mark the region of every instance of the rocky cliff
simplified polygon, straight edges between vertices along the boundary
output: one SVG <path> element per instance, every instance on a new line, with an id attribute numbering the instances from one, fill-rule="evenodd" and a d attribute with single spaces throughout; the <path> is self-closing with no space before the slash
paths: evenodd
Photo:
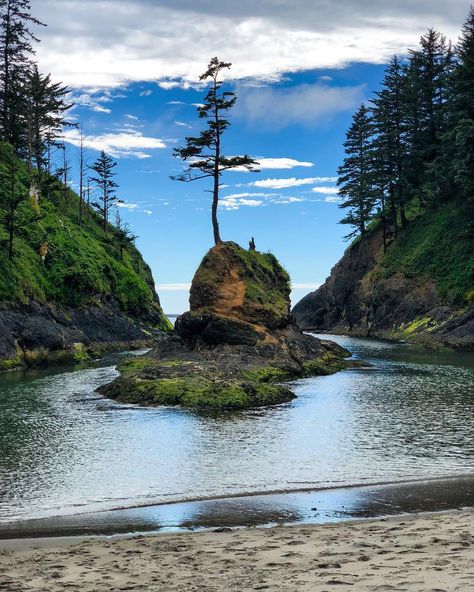
<path id="1" fill-rule="evenodd" d="M 122 377 L 100 389 L 101 394 L 123 401 L 149 405 L 172 404 L 204 408 L 242 408 L 280 403 L 291 400 L 294 396 L 291 390 L 281 383 L 288 379 L 335 372 L 343 367 L 348 352 L 333 343 L 304 335 L 296 326 L 290 314 L 290 279 L 273 255 L 244 250 L 235 243 L 221 243 L 207 253 L 193 279 L 190 295 L 190 311 L 176 319 L 175 334 L 159 340 L 155 348 L 146 356 L 123 362 L 119 367 Z"/>
<path id="2" fill-rule="evenodd" d="M 472 209 L 454 202 L 419 215 L 390 243 L 384 254 L 381 228 L 375 228 L 362 240 L 357 241 L 349 247 L 343 257 L 332 270 L 330 276 L 320 288 L 303 299 L 294 307 L 293 313 L 300 327 L 305 330 L 310 330 L 409 340 L 433 346 L 443 344 L 455 347 L 474 348 L 474 239 Z"/>
<path id="3" fill-rule="evenodd" d="M 9 257 L 8 215 L 11 197 L 5 185 L 0 188 L 0 370 L 22 366 L 72 359 L 84 359 L 103 350 L 130 348 L 150 343 L 153 335 L 171 327 L 161 309 L 150 270 L 133 244 L 127 244 L 125 248 L 117 243 L 117 230 L 111 224 L 106 235 L 96 213 L 84 204 L 80 221 L 78 196 L 55 179 L 45 174 L 39 183 L 37 171 L 30 171 L 21 160 L 11 161 L 11 151 L 8 145 L 0 145 L 0 170 L 3 178 L 12 167 L 16 178 L 15 195 L 25 196 L 15 214 L 15 229 L 13 245 L 13 257 Z"/>

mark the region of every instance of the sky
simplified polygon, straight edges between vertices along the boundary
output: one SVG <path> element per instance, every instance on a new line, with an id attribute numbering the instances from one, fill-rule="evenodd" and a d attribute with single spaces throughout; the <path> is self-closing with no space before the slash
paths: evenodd
<path id="1" fill-rule="evenodd" d="M 209 180 L 181 183 L 170 178 L 182 171 L 182 163 L 173 157 L 173 148 L 183 146 L 186 136 L 199 134 L 203 124 L 196 111 L 207 89 L 198 81 L 213 56 L 233 64 L 225 76 L 225 87 L 235 92 L 238 100 L 231 116 L 231 126 L 223 138 L 224 150 L 227 155 L 248 154 L 260 162 L 259 172 L 230 171 L 223 175 L 219 215 L 222 240 L 233 240 L 245 247 L 253 235 L 258 250 L 273 252 L 292 276 L 294 303 L 323 282 L 348 245 L 343 238 L 347 231 L 340 223 L 336 182 L 337 169 L 342 160 L 344 137 L 355 109 L 378 89 L 384 67 L 394 52 L 403 57 L 429 26 L 436 28 L 455 42 L 469 9 L 469 1 L 405 0 L 392 3 L 381 0 L 234 0 L 32 0 L 32 14 L 49 26 L 36 30 L 41 41 L 36 53 L 41 70 L 70 86 L 75 104 L 69 118 L 82 123 L 88 162 L 92 164 L 102 149 L 116 159 L 121 215 L 138 237 L 137 244 L 152 270 L 165 313 L 181 313 L 187 309 L 189 288 L 196 267 L 212 244 Z M 74 176 L 78 175 L 78 130 L 71 128 L 64 130 Z"/>

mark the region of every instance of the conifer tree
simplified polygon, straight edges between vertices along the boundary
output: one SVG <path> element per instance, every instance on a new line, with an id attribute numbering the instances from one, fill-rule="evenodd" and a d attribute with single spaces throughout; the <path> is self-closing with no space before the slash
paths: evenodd
<path id="1" fill-rule="evenodd" d="M 53 83 L 50 75 L 42 75 L 35 63 L 27 76 L 26 90 L 27 112 L 28 154 L 29 160 L 33 161 L 38 171 L 43 171 L 47 165 L 50 145 L 55 143 L 61 134 L 63 127 L 71 125 L 64 117 L 64 113 L 73 106 L 65 101 L 70 92 L 68 88 L 58 83 Z"/>
<path id="2" fill-rule="evenodd" d="M 447 110 L 447 101 L 448 83 L 452 66 L 452 51 L 444 36 L 434 29 L 430 29 L 420 38 L 420 48 L 410 51 L 411 55 L 406 71 L 405 90 L 405 106 L 409 119 L 407 130 L 407 150 L 410 155 L 410 164 L 407 178 L 410 194 L 417 193 L 421 203 L 423 187 L 428 179 L 427 173 L 430 165 L 437 157 L 440 151 L 441 135 L 445 130 Z"/>
<path id="3" fill-rule="evenodd" d="M 129 224 L 124 224 L 120 215 L 119 207 L 116 210 L 115 222 L 114 235 L 115 242 L 117 246 L 118 251 L 120 260 L 123 260 L 123 255 L 125 250 L 135 243 L 138 236 L 133 233 L 130 228 Z"/>
<path id="4" fill-rule="evenodd" d="M 466 199 L 473 201 L 474 173 L 474 8 L 471 7 L 467 20 L 464 24 L 460 41 L 456 49 L 457 64 L 453 70 L 448 118 L 448 129 L 443 138 L 443 153 L 438 164 L 438 176 L 444 180 L 451 172 L 452 187 Z M 445 199 L 450 197 L 445 195 Z"/>
<path id="5" fill-rule="evenodd" d="M 19 231 L 27 226 L 39 221 L 42 217 L 36 203 L 32 204 L 26 179 L 20 178 L 20 172 L 17 158 L 11 145 L 5 148 L 5 157 L 0 169 L 0 214 L 8 236 L 8 257 L 11 262 L 14 256 L 14 240 Z"/>
<path id="6" fill-rule="evenodd" d="M 25 141 L 23 136 L 25 129 L 21 122 L 25 107 L 25 85 L 31 62 L 31 57 L 34 53 L 33 43 L 39 41 L 31 31 L 29 26 L 43 24 L 31 15 L 31 0 L 0 0 L 0 133 L 2 140 L 11 143 L 18 153 L 24 147 Z"/>
<path id="7" fill-rule="evenodd" d="M 210 80 L 211 85 L 202 105 L 198 107 L 199 118 L 206 120 L 207 126 L 198 136 L 186 138 L 186 146 L 174 150 L 174 155 L 187 163 L 187 168 L 183 174 L 172 178 L 180 181 L 189 182 L 200 179 L 213 178 L 212 201 L 212 221 L 214 240 L 216 245 L 221 242 L 217 213 L 219 198 L 220 177 L 224 171 L 241 167 L 251 170 L 259 163 L 247 155 L 239 156 L 225 156 L 223 152 L 222 136 L 229 126 L 230 122 L 226 115 L 236 103 L 236 96 L 234 92 L 222 91 L 222 82 L 219 78 L 221 71 L 231 67 L 230 63 L 222 62 L 216 57 L 210 61 L 207 71 L 201 76 L 200 80 Z"/>
<path id="8" fill-rule="evenodd" d="M 116 190 L 118 186 L 114 179 L 115 174 L 114 170 L 117 164 L 111 156 L 102 151 L 99 157 L 90 168 L 96 174 L 91 179 L 98 191 L 98 196 L 96 201 L 92 204 L 97 210 L 103 221 L 103 226 L 106 236 L 108 233 L 109 220 L 111 209 L 117 201 Z"/>
<path id="9" fill-rule="evenodd" d="M 364 237 L 375 201 L 375 193 L 373 183 L 372 156 L 372 128 L 369 109 L 365 105 L 361 105 L 353 118 L 353 122 L 346 135 L 345 150 L 346 156 L 338 172 L 339 195 L 344 199 L 338 206 L 347 210 L 346 215 L 339 223 L 352 225 L 354 229 L 345 238 L 350 238 L 359 234 Z"/>
<path id="10" fill-rule="evenodd" d="M 406 224 L 405 206 L 407 201 L 406 188 L 407 153 L 406 134 L 405 105 L 403 96 L 404 84 L 403 66 L 395 55 L 386 69 L 381 91 L 377 92 L 372 100 L 374 130 L 377 136 L 377 149 L 383 157 L 383 165 L 377 173 L 384 178 L 378 181 L 388 188 L 393 232 L 396 233 L 397 225 L 397 213 L 399 213 L 402 225 Z"/>

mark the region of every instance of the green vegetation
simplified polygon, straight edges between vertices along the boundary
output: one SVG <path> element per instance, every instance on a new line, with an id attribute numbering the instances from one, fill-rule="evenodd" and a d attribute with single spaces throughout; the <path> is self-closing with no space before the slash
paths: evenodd
<path id="1" fill-rule="evenodd" d="M 283 268 L 273 254 L 244 249 L 232 242 L 224 242 L 209 251 L 202 261 L 195 275 L 191 292 L 191 307 L 195 302 L 197 308 L 211 307 L 219 294 L 219 287 L 225 283 L 232 284 L 239 280 L 243 282 L 245 289 L 242 311 L 248 319 L 271 317 L 276 324 L 288 318 L 291 287 L 289 274 Z"/>
<path id="2" fill-rule="evenodd" d="M 449 302 L 459 305 L 469 304 L 474 285 L 474 223 L 467 207 L 461 204 L 451 202 L 436 209 L 428 210 L 410 222 L 394 243 L 389 245 L 382 264 L 385 277 L 399 272 L 409 276 L 432 278 L 436 283 L 439 294 Z"/>
<path id="3" fill-rule="evenodd" d="M 290 400 L 295 397 L 287 387 L 254 381 L 222 380 L 217 381 L 201 376 L 191 376 L 187 377 L 161 378 L 144 379 L 137 377 L 117 381 L 114 386 L 117 390 L 117 399 L 123 402 L 145 405 L 179 405 L 190 408 L 207 409 L 240 409 L 277 404 Z"/>
<path id="4" fill-rule="evenodd" d="M 374 218 L 382 229 L 384 251 L 393 237 L 398 247 L 391 247 L 387 263 L 390 270 L 400 264 L 400 271 L 425 272 L 436 280 L 441 294 L 460 302 L 466 299 L 472 268 L 469 258 L 473 234 L 466 221 L 449 214 L 449 207 L 462 211 L 464 216 L 472 219 L 474 172 L 473 134 L 474 126 L 473 92 L 474 84 L 474 9 L 471 8 L 458 44 L 454 48 L 440 32 L 430 29 L 421 37 L 419 47 L 409 52 L 409 57 L 401 60 L 395 55 L 387 67 L 380 91 L 376 91 L 368 106 L 362 105 L 355 114 L 344 145 L 346 156 L 339 170 L 338 183 L 343 200 L 339 206 L 347 211 L 340 223 L 352 225 L 353 229 L 348 236 L 364 235 Z M 409 231 L 404 232 L 415 212 L 427 212 L 423 221 L 418 220 Z M 464 263 L 455 261 L 460 255 Z"/>
<path id="5" fill-rule="evenodd" d="M 27 225 L 19 226 L 13 242 L 13 259 L 9 260 L 7 231 L 2 222 L 2 215 L 8 204 L 4 193 L 0 195 L 0 302 L 7 304 L 27 303 L 31 299 L 41 304 L 48 302 L 64 306 L 80 307 L 94 304 L 99 305 L 111 297 L 115 298 L 124 312 L 132 316 L 146 315 L 153 307 L 160 315 L 159 328 L 166 329 L 170 327 L 158 304 L 149 267 L 144 263 L 140 254 L 133 245 L 129 245 L 120 259 L 113 237 L 105 237 L 102 219 L 92 209 L 87 208 L 81 226 L 78 222 L 79 198 L 72 190 L 64 190 L 64 186 L 53 177 L 47 177 L 38 196 L 25 199 L 19 206 L 19 216 L 28 217 L 32 211 L 38 219 Z M 23 191 L 28 196 L 35 181 L 35 172 L 30 172 L 26 164 L 16 158 L 17 191 Z M 0 144 L 0 173 L 4 171 L 11 156 L 11 147 L 6 144 Z M 114 228 L 110 226 L 112 236 Z"/>

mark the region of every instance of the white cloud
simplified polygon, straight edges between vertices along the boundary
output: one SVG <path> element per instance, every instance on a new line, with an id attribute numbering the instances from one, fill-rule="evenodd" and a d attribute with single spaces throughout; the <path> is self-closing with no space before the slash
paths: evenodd
<path id="1" fill-rule="evenodd" d="M 338 194 L 339 190 L 337 187 L 331 187 L 324 186 L 320 187 L 314 187 L 311 192 L 327 195 Z"/>
<path id="2" fill-rule="evenodd" d="M 88 135 L 84 135 L 84 147 L 99 151 L 103 150 L 115 158 L 124 158 L 131 157 L 143 159 L 151 156 L 143 150 L 152 150 L 165 148 L 166 144 L 161 139 L 143 136 L 139 131 L 128 131 L 130 132 L 108 133 L 96 136 Z M 80 132 L 76 129 L 69 129 L 64 131 L 63 135 L 65 141 L 76 146 L 80 146 Z"/>
<path id="3" fill-rule="evenodd" d="M 139 121 L 139 118 L 131 114 L 125 114 L 125 117 L 130 120 L 135 121 Z"/>
<path id="4" fill-rule="evenodd" d="M 335 177 L 326 177 L 298 178 L 294 178 L 281 179 L 271 178 L 259 180 L 248 184 L 248 186 L 270 189 L 284 189 L 318 183 L 330 182 L 334 182 L 338 179 Z"/>
<path id="5" fill-rule="evenodd" d="M 122 202 L 118 202 L 117 205 L 118 207 L 132 211 L 137 209 L 139 206 L 139 204 L 134 203 Z"/>
<path id="6" fill-rule="evenodd" d="M 257 168 L 260 170 L 269 170 L 273 169 L 275 170 L 280 169 L 278 170 L 292 169 L 298 167 L 313 167 L 315 163 L 309 162 L 300 161 L 290 158 L 254 158 L 258 163 Z M 230 170 L 237 172 L 250 172 L 247 168 L 243 167 L 238 167 Z"/>
<path id="7" fill-rule="evenodd" d="M 452 38 L 456 35 L 469 7 L 465 0 L 418 0 L 400 0 L 394 4 L 382 0 L 368 0 L 362 3 L 358 0 L 295 0 L 284 2 L 280 0 L 222 0 L 218 3 L 213 0 L 133 0 L 42 0 L 34 5 L 34 15 L 50 25 L 39 33 L 43 40 L 38 50 L 38 58 L 43 70 L 52 72 L 55 78 L 75 87 L 94 86 L 114 86 L 131 81 L 159 81 L 161 88 L 173 88 L 183 83 L 187 85 L 195 84 L 211 56 L 218 54 L 233 62 L 231 75 L 237 79 L 279 80 L 284 73 L 320 68 L 339 68 L 351 62 L 385 63 L 391 54 L 403 52 L 416 44 L 419 36 L 429 26 L 439 28 Z"/>
<path id="8" fill-rule="evenodd" d="M 156 289 L 157 287 L 157 291 L 189 291 L 191 287 L 191 283 L 170 283 L 166 284 L 157 284 Z"/>
<path id="9" fill-rule="evenodd" d="M 340 197 L 337 195 L 333 196 L 329 195 L 325 197 L 324 201 L 327 203 L 337 203 L 340 201 Z"/>
<path id="10" fill-rule="evenodd" d="M 178 121 L 174 121 L 175 125 L 188 128 L 192 128 L 192 126 L 184 122 Z"/>
<path id="11" fill-rule="evenodd" d="M 305 201 L 302 197 L 284 196 L 277 193 L 257 193 L 245 192 L 225 196 L 220 200 L 219 205 L 222 208 L 228 210 L 237 210 L 242 207 L 255 207 L 266 206 L 274 204 L 291 204 Z"/>
<path id="12" fill-rule="evenodd" d="M 236 111 L 237 115 L 253 124 L 258 122 L 259 126 L 267 126 L 273 129 L 284 127 L 292 123 L 308 126 L 314 125 L 322 120 L 326 121 L 339 112 L 351 110 L 365 98 L 366 85 L 339 87 L 319 84 L 305 84 L 293 87 L 269 87 L 246 89 L 240 90 Z"/>

